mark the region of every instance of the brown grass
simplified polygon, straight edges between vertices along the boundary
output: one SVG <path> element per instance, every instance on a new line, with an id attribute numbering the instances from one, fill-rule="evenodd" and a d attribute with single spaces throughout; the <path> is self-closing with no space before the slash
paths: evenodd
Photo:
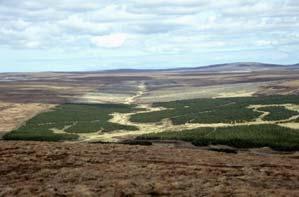
<path id="1" fill-rule="evenodd" d="M 5 133 L 10 131 L 18 127 L 26 121 L 30 119 L 39 113 L 46 111 L 55 106 L 55 105 L 51 104 L 47 104 L 33 103 L 27 104 L 9 103 L 5 103 L 1 102 L 0 105 L 0 136 L 1 136 Z"/>

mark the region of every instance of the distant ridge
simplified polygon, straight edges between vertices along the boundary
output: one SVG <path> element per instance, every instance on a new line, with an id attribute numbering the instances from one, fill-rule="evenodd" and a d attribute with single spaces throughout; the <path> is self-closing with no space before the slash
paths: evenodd
<path id="1" fill-rule="evenodd" d="M 299 62 L 298 64 L 288 65 L 272 64 L 253 62 L 237 62 L 235 63 L 218 64 L 196 67 L 185 67 L 165 69 L 126 69 L 106 70 L 101 72 L 103 72 L 114 73 L 112 72 L 119 73 L 142 72 L 252 72 L 257 71 L 278 70 L 288 70 L 299 69 Z"/>
<path id="2" fill-rule="evenodd" d="M 199 71 L 212 72 L 250 72 L 267 70 L 271 70 L 275 69 L 280 70 L 292 69 L 298 67 L 298 63 L 297 65 L 289 65 L 269 64 L 265 63 L 249 62 L 238 62 L 236 63 L 219 64 L 200 67 L 198 67 L 194 68 Z"/>
<path id="3" fill-rule="evenodd" d="M 20 74 L 25 74 L 27 75 L 35 73 L 51 73 L 62 74 L 69 73 L 67 74 L 78 73 L 91 73 L 89 74 L 96 73 L 130 73 L 153 72 L 187 72 L 185 73 L 192 72 L 216 72 L 220 73 L 231 72 L 253 72 L 257 71 L 278 70 L 299 70 L 299 63 L 290 65 L 273 64 L 253 62 L 237 62 L 233 63 L 229 63 L 209 65 L 205 66 L 185 67 L 172 68 L 156 69 L 136 69 L 132 68 L 114 69 L 104 70 L 72 71 L 53 71 L 31 72 L 4 72 L 0 74 L 4 74 L 8 75 L 13 74 L 13 75 Z"/>

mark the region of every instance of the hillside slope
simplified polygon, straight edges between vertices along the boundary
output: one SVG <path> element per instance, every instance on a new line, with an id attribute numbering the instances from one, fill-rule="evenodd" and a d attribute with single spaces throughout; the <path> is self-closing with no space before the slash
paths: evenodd
<path id="1" fill-rule="evenodd" d="M 152 146 L 106 145 L 101 144 L 67 143 L 25 142 L 1 142 L 0 151 L 0 196 L 123 196 L 213 196 L 296 196 L 299 191 L 299 154 L 278 155 L 261 152 L 257 154 L 252 152 L 243 152 L 236 154 L 228 154 L 190 148 L 180 148 L 160 145 Z"/>
<path id="2" fill-rule="evenodd" d="M 299 68 L 299 64 L 291 65 L 287 65 L 269 64 L 253 62 L 238 62 L 236 63 L 218 64 L 199 67 L 194 68 L 182 69 L 182 71 L 188 72 L 192 71 L 209 72 L 249 72 L 268 71 L 283 70 L 285 71 Z"/>

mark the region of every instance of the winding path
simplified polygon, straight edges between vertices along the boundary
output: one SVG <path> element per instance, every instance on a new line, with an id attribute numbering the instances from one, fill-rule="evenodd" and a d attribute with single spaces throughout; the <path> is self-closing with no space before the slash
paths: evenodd
<path id="1" fill-rule="evenodd" d="M 146 87 L 145 82 L 141 82 L 137 87 L 138 88 L 137 92 L 134 96 L 130 97 L 127 98 L 124 103 L 127 104 L 132 104 L 136 102 L 137 98 L 138 98 L 144 95 L 146 91 Z"/>

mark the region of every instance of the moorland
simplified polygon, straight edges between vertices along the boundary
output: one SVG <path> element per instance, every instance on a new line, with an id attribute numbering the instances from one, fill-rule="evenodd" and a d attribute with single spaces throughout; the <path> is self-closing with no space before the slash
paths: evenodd
<path id="1" fill-rule="evenodd" d="M 298 191 L 299 177 L 298 173 L 299 127 L 299 65 L 278 65 L 255 63 L 233 63 L 205 67 L 156 70 L 120 70 L 84 72 L 0 73 L 0 100 L 1 174 L 0 195 L 72 195 L 72 192 L 93 195 L 168 195 L 189 196 L 181 192 L 187 188 L 191 192 L 201 187 L 201 192 L 210 191 L 216 195 L 225 190 L 228 195 L 295 195 Z M 78 182 L 82 183 L 76 188 L 67 186 L 66 182 Z M 20 181 L 28 183 L 28 187 L 18 184 Z M 102 179 L 108 172 L 110 179 Z"/>

